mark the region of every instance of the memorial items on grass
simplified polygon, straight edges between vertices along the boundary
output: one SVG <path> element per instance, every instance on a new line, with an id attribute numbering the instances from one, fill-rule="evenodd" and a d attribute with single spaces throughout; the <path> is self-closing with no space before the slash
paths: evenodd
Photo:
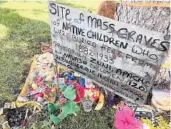
<path id="1" fill-rule="evenodd" d="M 19 126 L 21 128 L 31 124 L 30 122 L 35 122 L 31 119 L 36 119 L 32 116 L 40 112 L 46 112 L 46 106 L 48 107 L 49 117 L 47 113 L 47 115 L 52 122 L 53 123 L 58 125 L 60 123 L 67 117 L 78 112 L 82 106 L 85 112 L 89 112 L 92 110 L 100 110 L 104 107 L 111 108 L 118 105 L 123 99 L 110 92 L 105 93 L 102 87 L 100 87 L 90 79 L 88 79 L 73 71 L 65 67 L 61 66 L 57 67 L 55 63 L 53 63 L 53 54 L 44 52 L 46 53 L 34 56 L 30 71 L 22 90 L 16 102 L 9 103 L 5 103 L 4 107 L 1 110 L 1 124 L 5 127 L 15 127 Z M 153 121 L 155 117 L 150 117 L 150 111 L 141 107 L 137 107 L 136 112 L 129 116 L 126 115 L 125 119 L 132 118 L 125 122 L 130 121 L 131 125 L 134 126 L 134 122 L 138 119 L 150 126 L 156 126 Z M 125 114 L 119 110 L 114 118 L 117 122 L 121 120 L 116 116 Z M 131 104 L 125 107 L 130 107 L 129 111 L 133 112 L 135 108 Z M 24 108 L 24 113 L 20 112 L 20 108 Z M 26 111 L 29 107 L 29 110 L 28 116 L 26 115 Z M 12 115 L 8 115 L 12 112 L 16 112 Z M 121 122 L 119 126 L 124 124 L 126 124 Z M 149 121 L 151 121 L 152 125 L 149 124 Z M 161 121 L 156 121 L 160 123 L 163 122 Z M 7 108 L 10 110 L 3 110 Z M 124 109 L 123 107 L 119 109 Z M 162 125 L 158 124 L 156 125 Z"/>

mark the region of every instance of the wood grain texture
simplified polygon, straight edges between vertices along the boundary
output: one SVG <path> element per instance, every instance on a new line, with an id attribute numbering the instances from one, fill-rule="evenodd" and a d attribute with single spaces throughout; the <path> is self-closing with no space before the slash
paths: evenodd
<path id="1" fill-rule="evenodd" d="M 170 8 L 168 7 L 147 7 L 129 6 L 124 4 L 118 3 L 117 6 L 115 18 L 116 20 L 134 25 L 140 26 L 140 27 L 151 30 L 161 32 L 165 34 L 166 34 L 166 39 L 170 40 Z M 163 86 L 166 88 L 170 88 L 170 79 L 171 81 L 169 70 L 168 68 L 162 68 L 156 78 L 155 82 L 155 86 L 161 88 L 163 88 Z"/>
<path id="2" fill-rule="evenodd" d="M 136 7 L 119 4 L 117 6 L 117 12 L 116 19 L 122 22 L 123 22 L 135 25 L 148 29 L 160 32 L 165 32 L 168 28 L 170 24 L 170 18 L 169 20 L 170 12 L 170 8 L 164 7 Z"/>

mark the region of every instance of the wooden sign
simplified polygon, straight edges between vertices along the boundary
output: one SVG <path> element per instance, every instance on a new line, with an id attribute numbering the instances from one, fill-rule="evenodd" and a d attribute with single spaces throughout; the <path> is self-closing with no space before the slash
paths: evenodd
<path id="1" fill-rule="evenodd" d="M 52 37 L 53 51 L 56 63 L 60 64 L 80 73 L 93 80 L 97 83 L 109 90 L 114 92 L 120 96 L 130 101 L 135 102 L 140 104 L 145 102 L 150 89 L 152 87 L 153 81 L 163 61 L 167 54 L 169 48 L 170 42 L 165 40 L 163 34 L 145 29 L 135 26 L 113 20 L 100 16 L 91 14 L 87 12 L 82 12 L 66 6 L 54 3 L 55 2 L 49 2 L 49 9 L 51 32 Z"/>

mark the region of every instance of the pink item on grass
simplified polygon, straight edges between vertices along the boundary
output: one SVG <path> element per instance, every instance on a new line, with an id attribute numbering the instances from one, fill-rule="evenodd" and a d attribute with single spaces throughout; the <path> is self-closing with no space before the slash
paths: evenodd
<path id="1" fill-rule="evenodd" d="M 142 129 L 142 122 L 134 117 L 134 113 L 128 106 L 121 104 L 120 108 L 116 111 L 114 126 L 117 128 L 115 129 Z"/>
<path id="2" fill-rule="evenodd" d="M 42 82 L 41 84 L 40 82 L 40 87 L 45 88 L 46 86 L 46 84 Z"/>
<path id="3" fill-rule="evenodd" d="M 56 73 L 56 78 L 60 78 L 61 76 L 59 72 L 57 75 Z"/>
<path id="4" fill-rule="evenodd" d="M 43 80 L 43 78 L 39 76 L 37 77 L 36 78 L 34 81 L 36 85 L 37 84 Z"/>
<path id="5" fill-rule="evenodd" d="M 36 101 L 37 101 L 39 97 L 43 98 L 44 94 L 43 96 L 43 93 L 39 93 L 35 95 L 34 98 Z"/>

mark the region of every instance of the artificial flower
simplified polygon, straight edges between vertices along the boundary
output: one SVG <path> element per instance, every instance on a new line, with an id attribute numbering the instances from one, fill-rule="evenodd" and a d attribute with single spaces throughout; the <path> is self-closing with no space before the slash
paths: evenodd
<path id="1" fill-rule="evenodd" d="M 114 125 L 116 128 L 117 129 L 142 129 L 142 122 L 134 117 L 134 112 L 127 106 L 123 104 L 121 104 L 119 108 L 116 112 Z"/>

